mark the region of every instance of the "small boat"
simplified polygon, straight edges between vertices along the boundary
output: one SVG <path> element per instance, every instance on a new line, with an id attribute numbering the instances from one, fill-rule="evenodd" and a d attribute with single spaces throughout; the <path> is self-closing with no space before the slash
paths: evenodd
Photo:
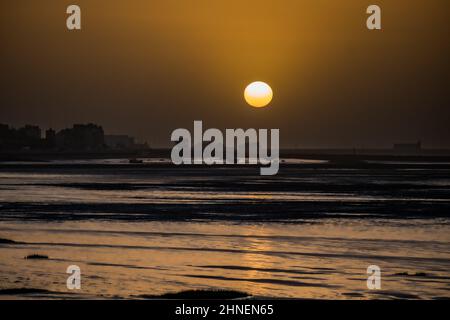
<path id="1" fill-rule="evenodd" d="M 129 159 L 129 163 L 132 164 L 142 164 L 143 162 L 143 160 L 138 159 L 134 158 L 133 159 Z"/>

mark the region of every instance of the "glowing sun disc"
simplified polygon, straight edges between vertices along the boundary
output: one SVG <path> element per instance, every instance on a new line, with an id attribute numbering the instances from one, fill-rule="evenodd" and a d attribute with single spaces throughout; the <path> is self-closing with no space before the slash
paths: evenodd
<path id="1" fill-rule="evenodd" d="M 273 96 L 273 92 L 270 86 L 262 81 L 257 81 L 252 83 L 247 86 L 244 92 L 244 97 L 247 103 L 251 106 L 258 108 L 264 107 L 268 105 L 272 100 Z"/>

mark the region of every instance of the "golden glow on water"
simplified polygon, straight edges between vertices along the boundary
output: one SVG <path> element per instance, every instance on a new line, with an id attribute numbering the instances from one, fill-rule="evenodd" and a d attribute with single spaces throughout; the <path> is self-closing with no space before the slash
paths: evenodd
<path id="1" fill-rule="evenodd" d="M 153 222 L 131 223 L 103 222 L 27 223 L 0 223 L 1 237 L 34 244 L 15 246 L 3 246 L 0 250 L 0 259 L 2 263 L 1 288 L 12 287 L 44 288 L 56 292 L 67 292 L 65 270 L 69 264 L 80 265 L 83 277 L 81 295 L 87 297 L 135 297 L 148 294 L 161 294 L 189 289 L 225 288 L 245 291 L 256 296 L 312 298 L 369 298 L 374 296 L 365 287 L 366 269 L 369 264 L 379 264 L 384 271 L 383 290 L 387 292 L 402 292 L 426 298 L 446 295 L 444 277 L 449 277 L 448 268 L 450 263 L 449 240 L 449 227 L 413 222 L 393 222 L 391 226 L 369 224 L 364 221 L 340 223 L 330 221 L 318 224 L 261 224 L 241 225 L 221 223 L 171 223 Z M 412 273 L 425 272 L 431 276 L 420 282 L 414 282 L 394 274 L 404 272 Z M 51 258 L 47 261 L 23 260 L 24 256 L 33 253 L 45 254 Z M 386 294 L 385 298 L 393 297 Z"/>
<path id="2" fill-rule="evenodd" d="M 301 170 L 278 176 L 275 181 L 267 178 L 238 176 L 239 184 L 233 183 L 233 177 L 223 173 L 209 176 L 201 172 L 172 173 L 143 170 L 131 174 L 127 169 L 119 172 L 105 168 L 101 174 L 84 169 L 80 175 L 70 170 L 36 174 L 32 173 L 2 172 L 0 200 L 4 220 L 0 222 L 0 238 L 18 241 L 23 244 L 0 244 L 0 289 L 33 288 L 50 290 L 55 298 L 69 292 L 66 287 L 66 268 L 74 263 L 82 269 L 82 289 L 76 297 L 107 298 L 138 298 L 142 295 L 155 295 L 192 289 L 235 289 L 260 297 L 323 298 L 334 299 L 359 298 L 363 299 L 404 297 L 427 298 L 448 297 L 450 257 L 450 227 L 447 219 L 432 218 L 414 219 L 396 219 L 394 213 L 383 211 L 390 218 L 380 219 L 378 214 L 370 215 L 370 208 L 387 201 L 436 203 L 442 195 L 428 192 L 448 185 L 448 178 L 437 179 L 435 175 L 394 171 L 381 177 L 372 173 L 353 171 L 328 172 Z M 381 186 L 375 193 L 360 192 L 356 189 L 351 192 L 330 192 L 328 188 L 306 193 L 305 182 L 317 185 L 337 183 L 359 187 L 363 182 Z M 415 186 L 417 182 L 433 186 L 418 194 L 388 194 L 381 192 L 382 186 L 397 180 Z M 374 263 L 382 268 L 382 292 L 377 294 L 366 289 L 367 267 Z M 325 209 L 334 207 L 357 208 L 349 219 L 344 213 L 330 220 Z M 148 222 L 150 218 L 159 219 L 158 214 L 167 215 L 163 220 L 188 215 L 188 220 L 181 222 Z M 315 217 L 304 215 L 302 210 L 286 211 L 287 205 L 304 209 L 312 204 Z M 50 260 L 24 260 L 25 256 L 33 253 L 48 255 Z M 269 213 L 271 222 L 257 222 L 255 217 L 264 221 Z M 167 208 L 179 210 L 169 216 Z"/>

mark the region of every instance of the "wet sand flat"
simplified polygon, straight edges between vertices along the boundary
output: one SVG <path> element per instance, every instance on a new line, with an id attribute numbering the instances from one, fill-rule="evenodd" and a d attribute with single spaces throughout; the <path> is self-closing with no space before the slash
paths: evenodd
<path id="1" fill-rule="evenodd" d="M 278 177 L 262 177 L 254 174 L 255 168 L 216 168 L 205 172 L 204 168 L 176 168 L 160 166 L 90 165 L 25 164 L 12 166 L 0 166 L 0 238 L 14 241 L 0 243 L 0 298 L 139 298 L 190 290 L 235 290 L 257 297 L 340 299 L 434 299 L 450 297 L 450 209 L 450 168 L 425 164 L 348 166 L 323 164 L 282 166 Z M 72 292 L 66 288 L 66 267 L 77 264 L 82 270 L 82 290 Z M 367 290 L 367 267 L 374 264 L 382 268 L 382 291 Z M 46 255 L 48 259 L 23 259 L 31 254 Z"/>

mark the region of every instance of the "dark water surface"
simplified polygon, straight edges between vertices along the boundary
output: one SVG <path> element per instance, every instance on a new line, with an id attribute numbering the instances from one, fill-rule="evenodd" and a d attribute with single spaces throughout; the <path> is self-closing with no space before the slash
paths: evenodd
<path id="1" fill-rule="evenodd" d="M 23 292 L 13 294 L 5 289 L 32 288 L 48 290 L 31 296 L 56 297 L 137 298 L 141 296 L 192 289 L 235 289 L 260 297 L 333 298 L 450 298 L 450 165 L 426 163 L 372 163 L 349 165 L 299 161 L 281 167 L 279 175 L 272 177 L 259 176 L 259 168 L 173 167 L 162 164 L 127 165 L 125 160 L 102 161 L 0 164 L 0 238 L 15 240 L 20 243 L 0 245 L 0 297 L 28 297 Z M 66 267 L 73 264 L 80 266 L 82 273 L 82 290 L 72 293 L 66 288 Z M 374 264 L 382 268 L 382 291 L 367 290 L 367 267 Z M 47 260 L 24 260 L 25 256 L 36 253 L 49 256 Z"/>

